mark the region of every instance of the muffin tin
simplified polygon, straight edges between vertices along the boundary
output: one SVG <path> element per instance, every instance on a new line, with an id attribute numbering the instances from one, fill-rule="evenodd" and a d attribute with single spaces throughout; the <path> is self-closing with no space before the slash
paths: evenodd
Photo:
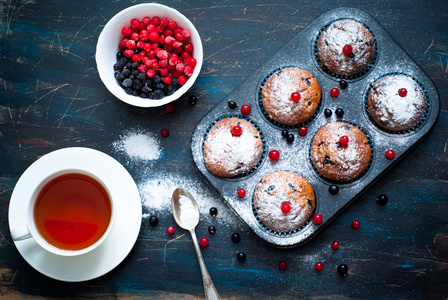
<path id="1" fill-rule="evenodd" d="M 365 12 L 351 8 L 338 8 L 325 13 L 312 22 L 255 71 L 210 111 L 198 124 L 194 131 L 192 139 L 192 153 L 195 164 L 202 175 L 222 196 L 225 203 L 262 240 L 274 246 L 286 248 L 296 246 L 308 241 L 327 225 L 345 208 L 359 197 L 362 193 L 399 160 L 427 134 L 435 123 L 439 113 L 440 105 L 439 95 L 432 81 L 376 21 Z M 313 186 L 316 198 L 316 212 L 323 216 L 323 224 L 317 225 L 310 220 L 298 230 L 288 233 L 277 232 L 266 227 L 258 220 L 253 205 L 252 195 L 258 182 L 268 173 L 283 170 L 297 172 L 308 180 Z M 262 133 L 265 143 L 266 154 L 273 149 L 280 150 L 280 159 L 276 162 L 270 161 L 267 155 L 263 156 L 258 166 L 248 174 L 234 178 L 222 178 L 214 175 L 208 171 L 204 163 L 203 148 L 204 139 L 209 129 L 216 120 L 227 116 L 245 117 L 257 125 Z M 309 155 L 312 139 L 320 128 L 330 121 L 343 121 L 360 126 L 369 138 L 372 148 L 372 159 L 368 170 L 358 178 L 347 183 L 337 183 L 341 193 L 335 195 L 329 194 L 329 187 L 335 183 L 321 177 L 314 168 Z M 275 70 L 287 66 L 295 66 L 310 71 L 321 85 L 322 93 L 321 104 L 315 116 L 307 123 L 308 133 L 304 136 L 299 135 L 296 128 L 292 128 L 270 121 L 263 112 L 259 102 L 259 93 L 265 78 Z M 366 72 L 352 78 L 347 78 L 348 88 L 342 90 L 339 86 L 339 78 L 320 68 L 315 55 L 315 42 L 322 29 L 331 22 L 343 18 L 352 18 L 366 25 L 374 35 L 377 43 L 377 54 L 374 62 Z M 428 106 L 426 113 L 417 127 L 405 132 L 390 133 L 376 126 L 365 111 L 365 100 L 366 94 L 373 82 L 383 75 L 397 72 L 406 74 L 416 79 L 424 90 Z M 242 116 L 238 108 L 232 110 L 228 106 L 228 101 L 234 101 L 240 105 L 249 104 L 253 110 L 248 116 Z M 295 135 L 295 141 L 290 144 L 281 135 L 281 131 L 286 128 Z M 385 158 L 385 152 L 389 149 L 395 150 L 396 156 L 392 161 Z M 339 87 L 340 93 L 337 98 L 330 97 L 330 88 Z M 236 191 L 243 187 L 247 192 L 245 198 L 239 198 Z M 342 108 L 345 114 L 341 119 L 335 115 L 336 108 Z M 325 117 L 324 108 L 330 108 L 333 112 L 332 117 Z"/>

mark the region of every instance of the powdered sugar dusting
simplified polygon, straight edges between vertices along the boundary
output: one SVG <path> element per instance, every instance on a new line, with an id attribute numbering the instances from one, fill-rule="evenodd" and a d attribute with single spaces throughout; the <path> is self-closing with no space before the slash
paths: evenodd
<path id="1" fill-rule="evenodd" d="M 374 84 L 374 88 L 378 94 L 378 98 L 377 109 L 379 110 L 380 120 L 393 126 L 395 125 L 402 126 L 407 124 L 418 118 L 419 112 L 423 110 L 426 104 L 420 86 L 413 80 L 407 76 L 403 75 L 391 75 L 383 78 L 387 79 L 378 84 Z M 407 94 L 404 98 L 399 95 L 399 89 L 404 88 L 407 90 Z"/>
<path id="2" fill-rule="evenodd" d="M 158 160 L 161 156 L 162 151 L 159 140 L 154 134 L 145 132 L 140 130 L 136 131 L 130 131 L 125 133 L 124 135 L 120 136 L 119 140 L 115 141 L 112 145 L 115 151 L 127 155 L 129 159 L 133 160 L 146 161 Z"/>

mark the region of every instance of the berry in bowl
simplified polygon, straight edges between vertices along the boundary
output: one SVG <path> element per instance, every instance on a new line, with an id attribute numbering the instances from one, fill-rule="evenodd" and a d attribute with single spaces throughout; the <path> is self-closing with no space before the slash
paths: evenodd
<path id="1" fill-rule="evenodd" d="M 192 86 L 199 74 L 202 66 L 203 54 L 202 44 L 199 34 L 191 22 L 183 15 L 177 11 L 164 5 L 153 3 L 134 5 L 118 13 L 108 22 L 99 36 L 95 58 L 99 75 L 104 84 L 112 94 L 124 102 L 139 107 L 155 107 L 164 105 L 179 98 Z"/>

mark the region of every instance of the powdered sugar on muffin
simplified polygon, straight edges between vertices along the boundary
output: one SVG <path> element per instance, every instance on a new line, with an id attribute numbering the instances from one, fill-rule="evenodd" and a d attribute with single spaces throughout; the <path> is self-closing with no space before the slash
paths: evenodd
<path id="1" fill-rule="evenodd" d="M 349 181 L 357 178 L 369 165 L 371 157 L 371 149 L 366 136 L 359 128 L 350 124 L 342 122 L 331 122 L 320 128 L 313 140 L 311 147 L 311 156 L 313 164 L 322 176 L 331 180 L 340 181 Z M 347 145 L 342 146 L 339 141 L 342 136 L 347 136 L 349 141 Z"/>
<path id="2" fill-rule="evenodd" d="M 221 177 L 233 177 L 248 172 L 258 164 L 263 151 L 263 145 L 260 134 L 253 124 L 244 119 L 236 118 L 226 118 L 217 122 L 210 130 L 205 139 L 203 151 L 204 151 L 204 157 L 207 169 L 214 174 Z M 240 136 L 234 136 L 231 131 L 234 126 L 241 126 L 242 132 Z"/>
<path id="3" fill-rule="evenodd" d="M 374 57 L 375 51 L 375 40 L 369 29 L 359 22 L 352 19 L 342 19 L 331 23 L 321 34 L 317 42 L 318 52 L 317 53 L 322 65 L 324 65 L 332 72 L 339 75 L 352 76 L 362 71 L 370 64 Z M 348 55 L 344 54 L 343 49 L 346 44 L 352 46 L 352 55 Z"/>
<path id="4" fill-rule="evenodd" d="M 293 231 L 304 225 L 310 218 L 315 208 L 315 198 L 314 191 L 310 183 L 303 177 L 297 173 L 286 171 L 277 171 L 267 174 L 258 184 L 255 189 L 254 196 L 254 206 L 261 222 L 269 228 L 276 231 L 285 232 Z M 289 205 L 291 211 L 283 212 L 281 206 L 286 203 Z"/>
<path id="5" fill-rule="evenodd" d="M 264 109 L 270 118 L 280 123 L 287 125 L 297 125 L 305 122 L 313 116 L 321 100 L 321 88 L 316 78 L 308 71 L 295 67 L 289 67 L 277 71 L 268 78 L 262 88 L 262 101 Z M 300 94 L 300 100 L 294 102 L 291 98 L 291 94 L 296 92 Z"/>
<path id="6" fill-rule="evenodd" d="M 369 114 L 379 126 L 392 131 L 401 131 L 409 129 L 416 125 L 423 115 L 426 108 L 426 100 L 423 92 L 418 83 L 408 76 L 404 75 L 389 75 L 379 78 L 374 84 L 369 93 L 367 104 Z M 399 89 L 406 89 L 406 96 L 400 96 Z"/>

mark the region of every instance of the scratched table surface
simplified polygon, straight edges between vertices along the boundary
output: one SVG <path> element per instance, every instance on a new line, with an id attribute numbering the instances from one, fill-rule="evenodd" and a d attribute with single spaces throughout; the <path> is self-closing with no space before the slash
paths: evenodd
<path id="1" fill-rule="evenodd" d="M 106 22 L 120 10 L 143 1 L 27 1 L 5 0 L 0 2 L 0 152 L 0 299 L 132 299 L 149 298 L 172 299 L 194 299 L 203 297 L 201 274 L 190 236 L 176 225 L 168 206 L 162 209 L 158 227 L 152 228 L 144 216 L 136 244 L 124 261 L 109 273 L 91 281 L 71 283 L 51 279 L 34 270 L 21 256 L 11 239 L 8 222 L 9 201 L 15 185 L 26 168 L 43 155 L 61 148 L 77 146 L 94 148 L 112 156 L 125 166 L 138 185 L 149 175 L 170 174 L 178 178 L 187 178 L 209 198 L 211 205 L 219 204 L 221 199 L 205 181 L 194 165 L 190 151 L 191 133 L 204 115 L 303 28 L 321 14 L 338 7 L 355 7 L 369 13 L 405 50 L 436 84 L 441 100 L 439 119 L 430 134 L 318 235 L 303 246 L 290 249 L 273 248 L 259 239 L 222 204 L 215 220 L 209 215 L 207 204 L 201 206 L 201 221 L 197 229 L 198 237 L 209 237 L 210 245 L 203 249 L 203 256 L 220 295 L 225 299 L 370 298 L 448 298 L 448 116 L 447 112 L 448 100 L 448 11 L 445 1 L 419 0 L 397 1 L 233 1 L 163 1 L 184 14 L 197 26 L 204 46 L 204 62 L 202 72 L 191 90 L 175 102 L 176 110 L 170 114 L 163 108 L 143 109 L 124 104 L 107 91 L 98 75 L 94 58 L 97 39 Z M 161 158 L 148 164 L 132 164 L 112 146 L 119 136 L 136 128 L 157 135 L 164 154 Z M 340 262 L 349 265 L 349 274 L 344 278 L 335 271 Z M 390 201 L 382 207 L 374 201 L 379 194 L 386 194 Z M 232 232 L 241 233 L 241 243 L 234 244 L 230 238 Z M 247 260 L 240 263 L 236 258 L 236 251 L 246 252 Z M 349 224 L 355 219 L 361 220 L 361 228 L 355 231 Z M 162 138 L 158 134 L 163 127 L 170 129 L 170 137 Z M 334 239 L 340 241 L 341 247 L 335 252 L 329 247 Z M 172 236 L 167 235 L 165 228 L 173 224 L 177 232 Z M 279 271 L 278 264 L 282 259 L 288 263 L 287 271 Z M 313 270 L 316 261 L 324 262 L 324 271 Z M 197 105 L 191 105 L 188 100 L 192 94 L 198 97 Z M 213 235 L 208 233 L 208 225 L 215 225 L 217 232 Z"/>

